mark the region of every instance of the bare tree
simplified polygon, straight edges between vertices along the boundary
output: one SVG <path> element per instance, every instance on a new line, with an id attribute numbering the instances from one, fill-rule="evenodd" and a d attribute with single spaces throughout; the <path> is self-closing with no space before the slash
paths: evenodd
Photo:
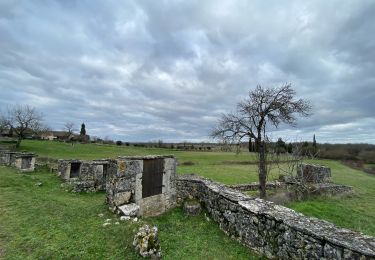
<path id="1" fill-rule="evenodd" d="M 27 105 L 21 106 L 23 105 L 16 105 L 8 108 L 8 112 L 6 118 L 9 128 L 13 129 L 14 134 L 17 136 L 17 142 L 16 147 L 20 146 L 21 142 L 26 136 L 28 134 L 34 134 L 42 132 L 46 129 L 42 124 L 43 115 L 37 111 L 34 107 L 31 107 Z"/>
<path id="2" fill-rule="evenodd" d="M 68 138 L 70 136 L 71 136 L 76 129 L 75 130 L 75 126 L 73 122 L 66 122 L 64 125 L 64 129 L 66 130 Z"/>
<path id="3" fill-rule="evenodd" d="M 5 130 L 9 129 L 9 123 L 5 115 L 3 115 L 0 111 L 0 137 L 1 135 Z"/>
<path id="4" fill-rule="evenodd" d="M 270 125 L 277 128 L 281 122 L 294 126 L 296 120 L 295 113 L 300 114 L 302 116 L 308 116 L 311 108 L 308 101 L 301 99 L 295 100 L 295 92 L 289 83 L 278 88 L 264 88 L 258 85 L 255 90 L 249 92 L 248 97 L 243 101 L 238 103 L 236 113 L 223 114 L 216 128 L 212 131 L 211 136 L 217 138 L 238 142 L 247 137 L 250 145 L 252 138 L 255 142 L 255 147 L 259 157 L 258 171 L 260 188 L 260 197 L 265 199 L 266 195 L 267 162 L 266 153 L 266 145 L 267 136 L 266 134 L 267 126 Z"/>

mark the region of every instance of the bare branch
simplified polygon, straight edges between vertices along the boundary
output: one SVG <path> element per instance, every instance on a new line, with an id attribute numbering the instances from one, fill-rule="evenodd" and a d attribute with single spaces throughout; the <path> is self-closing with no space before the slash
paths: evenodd
<path id="1" fill-rule="evenodd" d="M 21 141 L 25 138 L 27 134 L 36 134 L 42 132 L 40 131 L 45 131 L 46 127 L 42 125 L 43 115 L 37 111 L 34 107 L 31 107 L 27 105 L 14 105 L 16 106 L 9 107 L 6 119 L 10 128 L 12 128 L 18 139 L 17 147 L 19 146 Z"/>
<path id="2" fill-rule="evenodd" d="M 308 116 L 311 109 L 309 102 L 302 99 L 295 99 L 296 92 L 292 88 L 290 84 L 286 84 L 278 88 L 264 88 L 259 85 L 252 91 L 250 91 L 247 98 L 237 104 L 237 109 L 236 113 L 223 114 L 220 119 L 216 128 L 211 133 L 211 137 L 231 142 L 239 142 L 244 138 L 248 138 L 250 143 L 252 138 L 255 140 L 255 144 L 259 157 L 259 179 L 261 192 L 261 197 L 265 197 L 265 185 L 267 173 L 267 162 L 266 145 L 267 141 L 266 130 L 266 125 L 271 125 L 277 128 L 282 122 L 291 125 L 295 125 L 296 118 L 296 114 L 303 116 Z"/>

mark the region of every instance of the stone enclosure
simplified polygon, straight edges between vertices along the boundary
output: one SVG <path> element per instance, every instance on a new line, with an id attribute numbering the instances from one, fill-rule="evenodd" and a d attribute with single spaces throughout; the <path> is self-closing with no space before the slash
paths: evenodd
<path id="1" fill-rule="evenodd" d="M 89 161 L 77 160 L 58 160 L 58 174 L 65 182 L 65 186 L 70 186 L 71 189 L 76 192 L 88 191 L 92 192 L 99 191 L 106 191 L 106 200 L 110 207 L 121 214 L 132 216 L 148 216 L 159 215 L 175 205 L 176 199 L 176 189 L 175 185 L 176 173 L 176 159 L 172 156 L 132 156 L 128 157 L 119 157 L 115 160 L 111 159 L 106 159 Z"/>
<path id="2" fill-rule="evenodd" d="M 275 203 L 248 196 L 237 190 L 194 175 L 182 175 L 176 178 L 176 159 L 172 156 L 128 156 L 115 159 L 87 161 L 77 160 L 59 160 L 58 171 L 61 178 L 76 186 L 75 191 L 86 190 L 93 191 L 106 190 L 106 201 L 113 210 L 123 215 L 130 216 L 151 216 L 158 215 L 175 206 L 177 202 L 190 201 L 185 207 L 195 207 L 199 213 L 199 203 L 203 205 L 211 216 L 225 233 L 252 249 L 270 258 L 289 259 L 375 259 L 375 238 L 345 229 L 339 228 L 326 221 L 308 217 Z M 297 174 L 297 180 L 319 186 L 323 189 L 331 190 L 330 171 L 323 167 L 302 166 L 300 171 L 307 169 L 308 174 L 301 173 Z M 285 181 L 283 184 L 277 183 L 269 183 L 267 188 L 276 189 L 281 185 L 290 185 Z M 259 184 L 249 185 L 241 187 L 247 190 L 251 187 L 257 189 Z"/>
<path id="3" fill-rule="evenodd" d="M 268 198 L 268 200 L 281 204 L 297 200 L 304 200 L 319 195 L 329 195 L 350 194 L 353 190 L 351 186 L 336 184 L 331 181 L 331 173 L 330 168 L 318 165 L 308 164 L 301 164 L 297 169 L 297 173 L 295 177 L 290 175 L 282 176 L 280 177 L 279 181 L 266 182 L 266 190 L 270 191 L 271 194 Z M 247 184 L 231 185 L 227 186 L 242 192 L 251 191 L 259 191 L 259 183 L 257 182 Z"/>
<path id="4" fill-rule="evenodd" d="M 0 150 L 0 165 L 2 165 L 14 167 L 18 169 L 19 171 L 28 172 L 34 171 L 35 167 L 35 164 L 36 156 L 34 153 L 14 152 L 6 150 L 2 150 L 1 152 Z"/>
<path id="5" fill-rule="evenodd" d="M 106 198 L 109 205 L 118 209 L 122 214 L 129 215 L 148 216 L 159 215 L 175 205 L 176 201 L 176 189 L 175 185 L 176 173 L 176 159 L 172 156 L 131 156 L 129 157 L 119 157 L 117 160 L 117 170 L 116 174 L 111 176 L 107 183 Z"/>

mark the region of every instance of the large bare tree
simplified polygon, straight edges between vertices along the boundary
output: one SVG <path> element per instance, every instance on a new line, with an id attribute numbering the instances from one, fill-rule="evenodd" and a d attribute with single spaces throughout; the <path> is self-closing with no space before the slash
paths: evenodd
<path id="1" fill-rule="evenodd" d="M 17 142 L 16 147 L 20 146 L 21 142 L 26 136 L 28 134 L 34 134 L 42 132 L 47 128 L 42 125 L 43 115 L 36 110 L 36 108 L 25 105 L 14 105 L 16 106 L 9 107 L 7 113 L 5 117 L 8 125 L 10 129 L 13 129 L 13 133 L 17 136 Z"/>
<path id="2" fill-rule="evenodd" d="M 257 153 L 259 157 L 258 171 L 259 177 L 260 197 L 265 199 L 266 195 L 267 163 L 266 153 L 267 127 L 269 126 L 278 127 L 282 122 L 291 125 L 295 125 L 296 118 L 295 115 L 308 116 L 311 109 L 309 102 L 302 99 L 295 99 L 296 92 L 289 83 L 278 88 L 264 88 L 258 85 L 255 90 L 250 91 L 247 98 L 237 104 L 237 108 L 235 113 L 223 114 L 216 128 L 211 132 L 211 137 L 238 142 L 248 137 L 249 146 L 254 139 Z"/>

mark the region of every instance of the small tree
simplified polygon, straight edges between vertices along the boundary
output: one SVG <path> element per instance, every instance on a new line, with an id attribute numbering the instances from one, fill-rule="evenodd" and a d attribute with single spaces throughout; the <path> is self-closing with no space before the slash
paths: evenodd
<path id="1" fill-rule="evenodd" d="M 266 133 L 268 124 L 277 128 L 281 122 L 294 126 L 296 119 L 294 115 L 296 113 L 307 117 L 311 108 L 308 102 L 302 99 L 295 100 L 294 98 L 296 93 L 289 83 L 279 88 L 264 88 L 258 85 L 255 90 L 249 92 L 248 97 L 243 101 L 238 103 L 236 113 L 223 114 L 216 128 L 212 131 L 211 136 L 217 138 L 239 142 L 244 138 L 251 138 L 255 140 L 255 145 L 259 160 L 258 168 L 260 193 L 260 198 L 266 198 L 266 193 L 267 163 L 265 142 L 267 138 Z"/>
<path id="2" fill-rule="evenodd" d="M 290 142 L 287 147 L 287 151 L 290 155 L 293 151 L 293 146 Z"/>
<path id="3" fill-rule="evenodd" d="M 64 125 L 64 130 L 66 131 L 67 135 L 67 137 L 71 136 L 76 129 L 75 130 L 75 126 L 73 122 L 66 122 Z"/>
<path id="4" fill-rule="evenodd" d="M 313 136 L 312 152 L 313 153 L 315 157 L 316 156 L 318 152 L 317 141 L 316 143 L 315 133 Z"/>
<path id="5" fill-rule="evenodd" d="M 90 137 L 86 134 L 85 124 L 83 123 L 82 123 L 80 131 L 80 135 L 78 139 L 81 143 L 82 142 L 86 143 L 90 141 Z M 115 141 L 111 140 L 112 143 L 115 143 L 113 142 Z"/>
<path id="6" fill-rule="evenodd" d="M 82 123 L 80 132 L 80 136 L 85 136 L 86 134 L 85 124 L 83 123 Z"/>
<path id="7" fill-rule="evenodd" d="M 287 152 L 287 148 L 286 143 L 281 139 L 283 138 L 278 138 L 278 141 L 276 143 L 276 148 L 275 146 L 276 150 L 275 148 L 277 154 L 283 153 Z"/>
<path id="8" fill-rule="evenodd" d="M 37 111 L 34 107 L 31 107 L 27 105 L 14 105 L 16 106 L 9 107 L 6 116 L 2 116 L 3 119 L 4 117 L 9 128 L 13 130 L 13 134 L 17 136 L 17 142 L 16 147 L 18 148 L 20 146 L 21 142 L 26 136 L 28 134 L 37 134 L 48 129 L 42 125 L 43 115 Z"/>

